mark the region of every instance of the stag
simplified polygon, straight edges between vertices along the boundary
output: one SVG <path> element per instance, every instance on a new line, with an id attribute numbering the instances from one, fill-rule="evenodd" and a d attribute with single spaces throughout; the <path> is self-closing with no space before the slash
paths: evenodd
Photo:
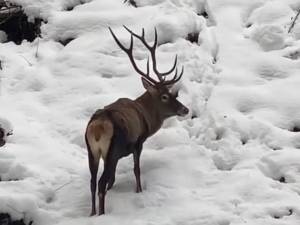
<path id="1" fill-rule="evenodd" d="M 12 126 L 9 121 L 3 118 L 0 118 L 0 147 L 4 146 L 6 144 L 7 138 L 8 136 L 13 135 Z"/>
<path id="2" fill-rule="evenodd" d="M 0 147 L 4 146 L 6 142 L 6 140 L 5 140 L 7 135 L 4 129 L 0 127 Z"/>
<path id="3" fill-rule="evenodd" d="M 143 28 L 141 37 L 124 26 L 127 31 L 131 34 L 130 48 L 124 47 L 113 32 L 111 28 L 109 28 L 111 34 L 117 44 L 128 56 L 135 71 L 141 75 L 142 84 L 146 90 L 144 94 L 134 100 L 126 98 L 121 98 L 109 105 L 97 110 L 92 116 L 87 126 L 85 137 L 88 152 L 89 166 L 91 177 L 90 185 L 92 204 L 91 216 L 96 214 L 96 200 L 95 196 L 97 183 L 97 175 L 100 158 L 104 160 L 104 169 L 98 183 L 99 210 L 98 214 L 101 215 L 105 213 L 105 197 L 107 190 L 111 189 L 114 183 L 117 164 L 120 158 L 133 154 L 134 167 L 134 171 L 136 182 L 136 193 L 142 192 L 140 173 L 140 157 L 145 140 L 158 131 L 161 127 L 165 119 L 174 116 L 186 116 L 190 110 L 177 100 L 178 92 L 172 93 L 170 88 L 182 78 L 184 67 L 178 75 L 177 62 L 177 55 L 176 55 L 174 64 L 170 70 L 166 72 L 159 72 L 157 68 L 156 57 L 156 50 L 158 42 L 157 32 L 155 28 L 154 44 L 150 45 L 146 42 L 144 29 Z M 147 63 L 147 72 L 143 72 L 136 64 L 133 54 L 133 41 L 134 37 L 141 41 L 145 47 L 149 50 L 151 56 L 153 71 L 158 80 L 150 77 L 149 60 L 149 56 Z M 167 76 L 174 72 L 175 71 L 173 78 L 167 80 Z"/>

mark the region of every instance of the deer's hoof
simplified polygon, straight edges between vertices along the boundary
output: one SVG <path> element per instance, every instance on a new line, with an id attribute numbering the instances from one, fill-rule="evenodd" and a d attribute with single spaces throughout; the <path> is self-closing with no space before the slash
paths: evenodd
<path id="1" fill-rule="evenodd" d="M 98 213 L 98 216 L 104 215 L 105 214 L 103 210 L 103 213 L 102 211 Z"/>
<path id="2" fill-rule="evenodd" d="M 141 193 L 142 192 L 142 188 L 137 188 L 136 191 L 136 193 Z"/>

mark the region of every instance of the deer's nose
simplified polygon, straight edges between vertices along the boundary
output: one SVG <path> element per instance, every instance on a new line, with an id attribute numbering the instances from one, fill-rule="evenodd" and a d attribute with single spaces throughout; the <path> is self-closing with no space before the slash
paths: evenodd
<path id="1" fill-rule="evenodd" d="M 184 116 L 188 114 L 189 113 L 189 109 L 187 107 L 183 106 L 179 109 L 178 114 L 180 116 Z"/>
<path id="2" fill-rule="evenodd" d="M 3 128 L 0 128 L 0 139 L 3 139 L 4 135 L 5 137 L 5 132 Z"/>
<path id="3" fill-rule="evenodd" d="M 0 140 L 0 147 L 4 146 L 6 142 L 4 140 Z"/>

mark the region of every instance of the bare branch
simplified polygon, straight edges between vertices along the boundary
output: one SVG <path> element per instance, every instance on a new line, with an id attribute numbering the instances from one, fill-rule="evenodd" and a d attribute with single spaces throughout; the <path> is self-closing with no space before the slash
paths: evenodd
<path id="1" fill-rule="evenodd" d="M 68 185 L 72 183 L 73 181 L 74 180 L 70 180 L 70 181 L 62 185 L 54 190 L 54 192 L 56 192 Z"/>
<path id="2" fill-rule="evenodd" d="M 300 9 L 298 9 L 296 16 L 295 16 L 291 25 L 289 28 L 288 33 L 290 33 L 294 27 L 298 18 L 300 14 Z"/>

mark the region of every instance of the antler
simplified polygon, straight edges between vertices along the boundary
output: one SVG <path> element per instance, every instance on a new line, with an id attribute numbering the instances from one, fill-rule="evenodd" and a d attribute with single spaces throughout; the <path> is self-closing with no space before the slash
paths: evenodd
<path id="1" fill-rule="evenodd" d="M 131 35 L 131 39 L 130 46 L 128 49 L 124 47 L 113 32 L 111 28 L 109 26 L 109 29 L 114 39 L 120 48 L 125 52 L 126 52 L 135 70 L 146 79 L 155 85 L 156 83 L 156 81 L 150 77 L 149 66 L 149 59 L 148 57 L 147 64 L 147 73 L 145 73 L 138 68 L 134 60 L 133 53 L 133 35 Z"/>
<path id="2" fill-rule="evenodd" d="M 182 70 L 178 77 L 178 69 L 176 68 L 177 62 L 177 55 L 175 56 L 175 60 L 173 65 L 171 69 L 168 71 L 163 73 L 159 72 L 157 68 L 156 57 L 156 49 L 158 41 L 157 32 L 156 27 L 155 30 L 155 34 L 154 43 L 151 47 L 146 41 L 144 27 L 142 30 L 142 35 L 140 36 L 135 33 L 125 26 L 123 26 L 131 35 L 131 41 L 130 46 L 128 49 L 123 46 L 117 38 L 110 27 L 109 28 L 110 31 L 113 37 L 120 48 L 127 53 L 132 64 L 136 71 L 154 85 L 171 85 L 177 82 L 181 79 L 182 76 L 184 71 L 184 67 L 182 67 Z M 154 72 L 159 80 L 159 82 L 150 77 L 149 70 L 149 59 L 148 57 L 147 64 L 147 73 L 142 72 L 137 66 L 134 60 L 133 53 L 133 36 L 139 39 L 150 52 L 152 61 L 153 69 Z M 173 78 L 170 80 L 166 80 L 166 76 L 170 75 L 175 69 L 175 74 Z"/>

